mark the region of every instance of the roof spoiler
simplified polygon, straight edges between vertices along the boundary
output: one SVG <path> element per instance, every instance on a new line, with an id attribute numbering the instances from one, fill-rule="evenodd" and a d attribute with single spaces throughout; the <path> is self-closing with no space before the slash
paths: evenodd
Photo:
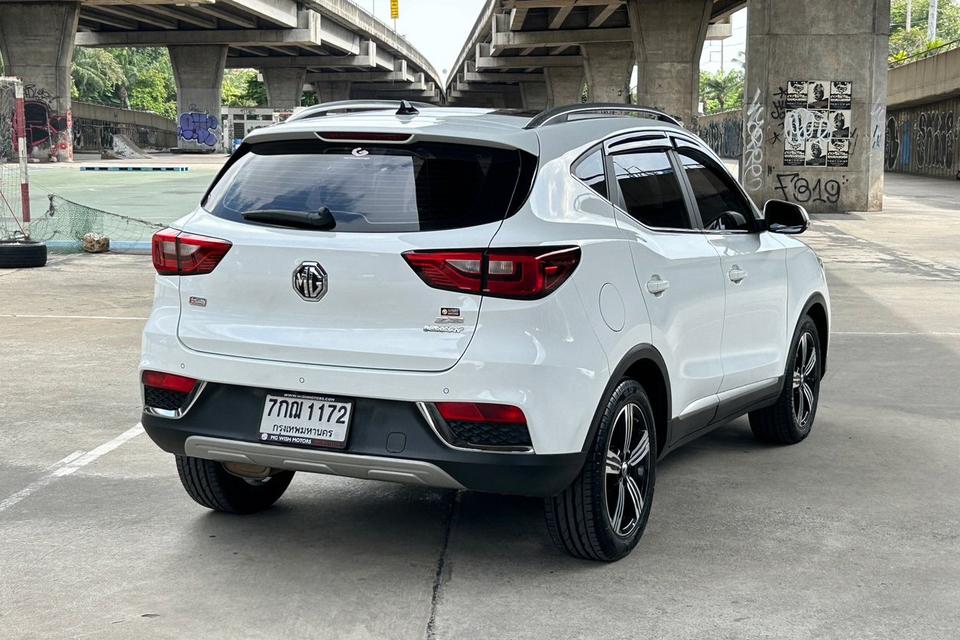
<path id="1" fill-rule="evenodd" d="M 398 100 L 345 100 L 324 103 L 308 107 L 288 118 L 286 122 L 296 121 L 313 118 L 346 113 L 354 113 L 366 111 L 380 111 L 394 109 L 398 106 Z M 399 102 L 400 110 L 405 108 L 414 110 L 411 114 L 405 114 L 397 110 L 397 115 L 411 115 L 421 109 L 434 107 L 430 103 L 402 101 Z"/>

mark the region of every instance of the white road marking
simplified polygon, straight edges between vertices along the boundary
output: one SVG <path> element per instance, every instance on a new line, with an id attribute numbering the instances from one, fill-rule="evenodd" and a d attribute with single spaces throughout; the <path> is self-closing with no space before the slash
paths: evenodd
<path id="1" fill-rule="evenodd" d="M 46 468 L 50 470 L 60 467 L 69 463 L 75 460 L 85 453 L 83 450 L 77 450 L 67 456 Z"/>
<path id="2" fill-rule="evenodd" d="M 936 331 L 924 332 L 920 331 L 916 332 L 878 332 L 856 331 L 831 331 L 830 335 L 872 336 L 922 336 L 945 337 L 960 337 L 960 332 L 942 332 Z"/>
<path id="3" fill-rule="evenodd" d="M 74 452 L 55 465 L 56 468 L 29 485 L 0 502 L 0 513 L 10 508 L 29 496 L 60 478 L 68 476 L 132 439 L 144 432 L 142 425 L 138 424 L 118 436 L 86 453 Z"/>
<path id="4" fill-rule="evenodd" d="M 112 316 L 73 315 L 56 315 L 34 314 L 0 314 L 0 318 L 14 318 L 37 319 L 70 319 L 93 320 L 116 320 L 139 321 L 147 321 L 148 317 Z"/>

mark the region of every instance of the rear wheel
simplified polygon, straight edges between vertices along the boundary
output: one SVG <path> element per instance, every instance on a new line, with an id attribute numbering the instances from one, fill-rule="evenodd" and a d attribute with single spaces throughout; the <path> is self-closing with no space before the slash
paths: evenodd
<path id="1" fill-rule="evenodd" d="M 272 475 L 261 478 L 248 478 L 233 474 L 226 470 L 220 462 L 185 456 L 176 456 L 177 469 L 184 488 L 195 501 L 203 506 L 216 511 L 239 514 L 248 514 L 264 510 L 274 504 L 283 494 L 293 478 L 294 471 L 279 471 Z"/>
<path id="2" fill-rule="evenodd" d="M 42 267 L 47 263 L 47 246 L 41 242 L 19 241 L 0 241 L 0 268 L 23 268 Z"/>
<path id="3" fill-rule="evenodd" d="M 547 499 L 545 505 L 547 526 L 553 541 L 574 557 L 611 562 L 628 555 L 642 536 L 650 513 L 655 481 L 656 437 L 652 408 L 643 387 L 635 380 L 625 379 L 616 388 L 610 397 L 581 473 L 560 496 Z"/>
<path id="4" fill-rule="evenodd" d="M 809 316 L 805 316 L 798 325 L 791 348 L 783 389 L 775 405 L 751 412 L 749 418 L 751 428 L 757 440 L 778 444 L 795 444 L 806 438 L 811 431 L 818 404 L 822 356 L 818 331 L 815 323 Z"/>

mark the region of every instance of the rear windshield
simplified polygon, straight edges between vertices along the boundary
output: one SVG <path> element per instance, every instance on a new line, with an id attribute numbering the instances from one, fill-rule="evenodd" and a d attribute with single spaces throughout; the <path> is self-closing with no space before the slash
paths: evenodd
<path id="1" fill-rule="evenodd" d="M 523 201 L 530 183 L 519 189 L 531 157 L 519 151 L 468 145 L 423 142 L 408 145 L 337 143 L 308 140 L 258 143 L 240 151 L 210 191 L 202 206 L 217 217 L 243 222 L 245 211 L 315 212 L 327 207 L 336 221 L 334 230 L 352 232 L 393 232 L 441 230 L 468 227 L 498 221 L 513 213 L 517 194 Z"/>

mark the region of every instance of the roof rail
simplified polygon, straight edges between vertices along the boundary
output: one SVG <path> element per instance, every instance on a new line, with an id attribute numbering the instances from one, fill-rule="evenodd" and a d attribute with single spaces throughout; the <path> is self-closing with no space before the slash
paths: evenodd
<path id="1" fill-rule="evenodd" d="M 408 106 L 420 109 L 425 108 L 431 108 L 435 105 L 427 103 L 396 100 L 345 100 L 341 101 L 328 102 L 308 107 L 288 118 L 286 122 L 346 113 L 353 113 L 365 111 L 388 110 L 395 109 L 403 103 Z"/>
<path id="2" fill-rule="evenodd" d="M 613 103 L 582 103 L 558 107 L 541 112 L 531 120 L 524 128 L 529 129 L 570 121 L 572 115 L 594 112 L 612 111 L 641 114 L 679 126 L 683 125 L 678 119 L 660 110 L 654 108 L 636 105 Z M 600 113 L 599 118 L 607 114 Z"/>

